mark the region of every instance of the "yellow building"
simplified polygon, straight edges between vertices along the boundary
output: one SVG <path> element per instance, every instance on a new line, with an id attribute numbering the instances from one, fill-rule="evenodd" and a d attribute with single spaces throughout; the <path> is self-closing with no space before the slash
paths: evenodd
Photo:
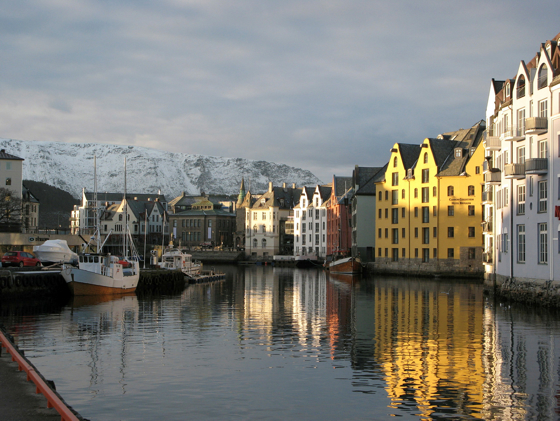
<path id="1" fill-rule="evenodd" d="M 444 134 L 435 139 L 426 138 L 421 145 L 395 144 L 391 150 L 391 155 L 384 179 L 376 182 L 377 195 L 376 224 L 377 228 L 375 270 L 393 272 L 483 273 L 482 258 L 482 208 L 481 201 L 483 178 L 481 169 L 484 158 L 482 135 L 485 127 L 482 121 L 470 128 Z"/>

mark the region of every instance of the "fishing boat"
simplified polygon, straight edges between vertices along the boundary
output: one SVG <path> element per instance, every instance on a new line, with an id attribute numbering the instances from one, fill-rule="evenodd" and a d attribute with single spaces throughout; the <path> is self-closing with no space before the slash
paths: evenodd
<path id="1" fill-rule="evenodd" d="M 161 260 L 158 264 L 160 268 L 171 270 L 181 270 L 185 275 L 190 276 L 198 275 L 202 269 L 202 265 L 199 261 L 192 262 L 192 256 L 177 248 L 167 248 L 164 253 Z"/>
<path id="2" fill-rule="evenodd" d="M 325 262 L 324 267 L 332 273 L 347 274 L 356 274 L 361 273 L 362 269 L 360 259 L 350 256 L 345 256 L 341 254 L 328 255 Z"/>
<path id="3" fill-rule="evenodd" d="M 78 265 L 78 255 L 70 249 L 66 240 L 58 239 L 44 241 L 43 244 L 33 247 L 33 254 L 40 260 L 42 264 L 48 264 L 65 263 L 74 265 Z"/>
<path id="4" fill-rule="evenodd" d="M 134 248 L 131 235 L 126 223 L 123 237 L 123 258 L 102 252 L 103 247 L 100 236 L 100 214 L 97 199 L 97 188 L 95 158 L 94 156 L 94 208 L 96 223 L 96 231 L 93 239 L 96 244 L 95 253 L 85 253 L 90 245 L 84 245 L 84 252 L 78 256 L 78 267 L 65 264 L 62 267 L 61 274 L 67 283 L 74 296 L 89 295 L 109 295 L 130 293 L 135 291 L 138 284 L 140 272 L 138 256 Z M 125 159 L 125 189 L 123 201 L 124 205 L 123 214 L 127 216 L 126 193 L 126 157 Z"/>

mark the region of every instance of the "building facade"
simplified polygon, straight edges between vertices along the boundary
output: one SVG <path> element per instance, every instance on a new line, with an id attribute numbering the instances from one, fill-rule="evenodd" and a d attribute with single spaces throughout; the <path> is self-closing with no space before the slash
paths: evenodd
<path id="1" fill-rule="evenodd" d="M 377 254 L 374 266 L 378 271 L 423 273 L 460 273 L 482 275 L 482 209 L 481 202 L 483 177 L 482 173 L 483 153 L 482 137 L 485 127 L 484 122 L 479 122 L 471 128 L 443 134 L 434 139 L 426 138 L 420 146 L 396 143 L 391 150 L 390 160 L 382 180 L 377 182 L 376 237 Z"/>
<path id="2" fill-rule="evenodd" d="M 294 255 L 296 256 L 313 254 L 320 258 L 324 258 L 327 253 L 327 204 L 332 192 L 332 185 L 317 185 L 315 188 L 309 187 L 302 188 L 302 192 L 299 199 L 299 203 L 294 207 Z"/>
<path id="3" fill-rule="evenodd" d="M 352 187 L 352 177 L 339 177 L 333 175 L 332 190 L 329 200 L 325 204 L 327 211 L 327 255 L 338 253 L 344 253 L 351 254 L 352 240 L 352 227 L 351 223 L 352 213 L 351 208 L 353 188 Z"/>
<path id="4" fill-rule="evenodd" d="M 521 61 L 514 78 L 497 81 L 492 79 L 487 108 L 488 129 L 485 138 L 485 239 L 485 277 L 501 284 L 507 281 L 528 282 L 545 282 L 560 279 L 560 268 L 557 263 L 559 250 L 558 236 L 560 213 L 558 171 L 560 167 L 560 52 L 558 47 L 559 35 L 541 45 L 537 53 L 528 63 Z"/>

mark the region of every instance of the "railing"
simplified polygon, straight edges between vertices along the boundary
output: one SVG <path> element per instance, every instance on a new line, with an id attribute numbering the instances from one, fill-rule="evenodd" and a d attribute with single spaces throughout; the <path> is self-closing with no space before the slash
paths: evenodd
<path id="1" fill-rule="evenodd" d="M 484 233 L 489 233 L 493 232 L 493 226 L 492 221 L 486 221 L 482 222 L 482 229 Z"/>
<path id="2" fill-rule="evenodd" d="M 526 159 L 525 164 L 525 172 L 528 173 L 546 173 L 548 170 L 548 162 L 547 158 L 529 158 L 531 159 Z"/>
<path id="3" fill-rule="evenodd" d="M 62 400 L 47 384 L 41 375 L 35 371 L 35 369 L 20 353 L 9 339 L 5 335 L 1 330 L 0 333 L 0 353 L 2 348 L 5 348 L 7 352 L 11 355 L 13 362 L 17 362 L 19 371 L 25 371 L 27 375 L 27 381 L 32 381 L 36 386 L 36 394 L 42 393 L 47 400 L 47 408 L 54 408 L 60 415 L 62 421 L 78 421 L 79 419 L 68 407 Z"/>
<path id="4" fill-rule="evenodd" d="M 506 164 L 504 168 L 504 172 L 506 177 L 515 178 L 525 177 L 525 164 L 514 163 L 512 164 Z"/>
<path id="5" fill-rule="evenodd" d="M 487 149 L 496 150 L 500 150 L 501 148 L 501 140 L 497 137 L 490 137 L 486 139 L 486 147 Z"/>
<path id="6" fill-rule="evenodd" d="M 484 179 L 485 183 L 501 183 L 501 173 L 498 169 L 498 171 L 494 171 L 484 174 Z"/>
<path id="7" fill-rule="evenodd" d="M 526 133 L 541 133 L 547 131 L 547 125 L 548 121 L 546 117 L 530 117 L 525 119 L 525 125 Z"/>
<path id="8" fill-rule="evenodd" d="M 487 263 L 489 264 L 493 263 L 493 257 L 492 252 L 484 252 L 482 253 L 483 263 Z"/>
<path id="9" fill-rule="evenodd" d="M 482 194 L 482 201 L 485 202 L 492 203 L 493 201 L 493 191 L 491 190 L 487 190 L 489 191 L 483 191 Z"/>

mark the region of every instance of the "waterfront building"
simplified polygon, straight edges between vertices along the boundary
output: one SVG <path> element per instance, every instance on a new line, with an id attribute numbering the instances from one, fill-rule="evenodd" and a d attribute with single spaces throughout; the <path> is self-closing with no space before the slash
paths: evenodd
<path id="1" fill-rule="evenodd" d="M 486 125 L 481 121 L 469 129 L 462 129 L 440 135 L 436 138 L 426 138 L 421 145 L 414 145 L 397 143 L 393 146 L 388 166 L 376 183 L 377 188 L 376 231 L 375 235 L 377 252 L 374 266 L 376 270 L 391 272 L 469 273 L 482 275 L 482 238 L 481 225 L 482 217 L 481 196 L 483 152 L 482 137 Z"/>
<path id="2" fill-rule="evenodd" d="M 327 210 L 327 255 L 339 252 L 347 253 L 351 253 L 351 241 L 352 237 L 351 222 L 351 205 L 353 189 L 352 188 L 352 177 L 342 177 L 333 175 L 332 188 L 330 198 L 324 203 Z"/>
<path id="3" fill-rule="evenodd" d="M 314 187 L 303 187 L 298 203 L 294 208 L 294 256 L 313 254 L 320 258 L 325 258 L 327 251 L 327 208 L 326 203 L 331 196 L 332 190 L 332 185 L 318 185 Z"/>
<path id="4" fill-rule="evenodd" d="M 534 57 L 528 62 L 521 61 L 513 78 L 499 81 L 492 79 L 486 113 L 488 127 L 485 138 L 485 233 L 485 252 L 484 259 L 486 279 L 495 280 L 500 284 L 506 281 L 548 281 L 560 279 L 560 266 L 555 263 L 559 248 L 557 236 L 559 226 L 556 218 L 560 216 L 559 199 L 560 184 L 557 175 L 560 165 L 560 52 L 558 48 L 560 33 L 552 39 L 542 44 Z"/>
<path id="5" fill-rule="evenodd" d="M 228 210 L 224 210 L 221 203 L 215 203 L 211 201 L 206 197 L 201 197 L 200 200 L 190 205 L 188 209 L 174 213 L 169 214 L 169 218 L 172 229 L 172 233 L 175 246 L 182 247 L 233 247 L 233 235 L 235 231 L 235 220 L 236 216 L 234 212 Z"/>
<path id="6" fill-rule="evenodd" d="M 251 259 L 268 259 L 277 254 L 289 255 L 293 253 L 294 242 L 293 221 L 294 216 L 293 211 L 294 205 L 298 203 L 303 188 L 296 188 L 294 183 L 290 188 L 284 183 L 282 187 L 274 187 L 270 181 L 268 191 L 257 198 L 252 205 L 248 203 L 245 209 L 245 221 L 246 231 L 245 252 Z"/>
<path id="7" fill-rule="evenodd" d="M 16 206 L 16 202 L 12 202 L 13 206 L 7 206 L 5 210 L 10 212 L 11 217 L 4 218 L 0 226 L 0 231 L 5 232 L 20 232 L 22 227 L 22 216 L 19 210 L 19 201 L 22 200 L 23 188 L 22 169 L 24 159 L 7 153 L 5 149 L 0 149 L 0 187 L 7 189 L 11 192 L 11 197 L 18 199 L 18 209 L 17 213 L 13 207 Z"/>
<path id="8" fill-rule="evenodd" d="M 384 167 L 361 167 L 356 164 L 352 177 L 352 190 L 349 194 L 352 196 L 351 215 L 352 236 L 351 239 L 353 257 L 360 257 L 361 261 L 365 263 L 374 261 L 375 257 L 374 251 L 375 245 L 376 218 L 374 217 L 376 208 L 376 182 L 379 178 L 384 176 Z"/>
<path id="9" fill-rule="evenodd" d="M 39 208 L 40 204 L 39 201 L 31 191 L 27 187 L 23 182 L 22 185 L 22 233 L 36 233 L 38 229 L 39 213 Z"/>

